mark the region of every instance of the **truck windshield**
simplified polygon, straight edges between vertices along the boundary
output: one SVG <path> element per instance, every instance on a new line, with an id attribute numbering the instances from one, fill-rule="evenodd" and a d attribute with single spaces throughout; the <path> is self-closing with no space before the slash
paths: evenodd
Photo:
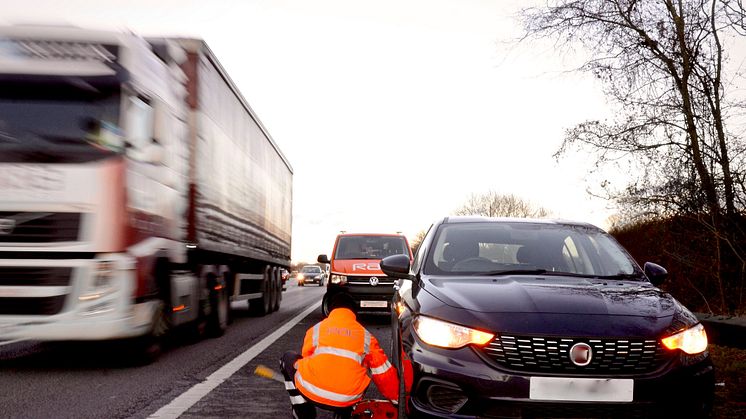
<path id="1" fill-rule="evenodd" d="M 35 83 L 4 80 L 0 81 L 0 162 L 70 163 L 97 160 L 114 154 L 124 147 L 118 127 L 120 102 L 119 88 L 114 86 L 96 87 L 82 80 L 72 78 L 62 82 Z"/>
<path id="2" fill-rule="evenodd" d="M 371 236 L 362 235 L 358 236 L 341 236 L 338 241 L 334 258 L 338 260 L 351 259 L 381 259 L 388 256 L 398 254 L 409 255 L 408 246 L 403 237 L 395 236 Z"/>

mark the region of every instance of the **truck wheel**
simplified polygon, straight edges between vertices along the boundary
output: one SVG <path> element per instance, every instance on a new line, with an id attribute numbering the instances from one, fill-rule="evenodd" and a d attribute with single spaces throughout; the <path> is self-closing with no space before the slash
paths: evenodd
<path id="1" fill-rule="evenodd" d="M 218 337 L 223 335 L 227 329 L 230 305 L 228 300 L 227 289 L 224 281 L 217 278 L 211 278 L 210 283 L 209 295 L 210 313 L 208 317 L 208 334 L 212 337 Z"/>
<path id="2" fill-rule="evenodd" d="M 271 289 L 269 302 L 270 306 L 269 312 L 274 312 L 277 308 L 277 295 L 278 291 L 274 273 L 274 268 L 269 273 L 269 284 Z"/>
<path id="3" fill-rule="evenodd" d="M 270 313 L 271 307 L 271 289 L 272 287 L 268 273 L 268 268 L 265 272 L 261 287 L 262 293 L 262 297 L 257 298 L 250 301 L 250 309 L 253 314 L 261 316 L 265 315 Z"/>
<path id="4" fill-rule="evenodd" d="M 170 329 L 170 322 L 165 311 L 165 302 L 159 301 L 156 309 L 153 315 L 153 325 L 150 332 L 143 336 L 136 338 L 131 342 L 134 354 L 133 359 L 135 365 L 147 365 L 156 361 L 162 353 L 165 337 Z"/>
<path id="5" fill-rule="evenodd" d="M 280 309 L 282 298 L 282 284 L 281 273 L 279 269 L 276 269 L 274 273 L 274 278 L 276 293 L 274 311 L 278 311 Z"/>

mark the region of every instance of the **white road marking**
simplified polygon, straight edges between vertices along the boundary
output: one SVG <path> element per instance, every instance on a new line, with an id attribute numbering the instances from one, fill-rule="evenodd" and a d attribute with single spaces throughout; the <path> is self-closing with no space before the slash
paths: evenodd
<path id="1" fill-rule="evenodd" d="M 177 418 L 254 358 L 261 353 L 313 311 L 318 309 L 320 303 L 316 302 L 309 306 L 302 312 L 278 329 L 213 373 L 202 382 L 197 384 L 154 413 L 148 418 Z"/>

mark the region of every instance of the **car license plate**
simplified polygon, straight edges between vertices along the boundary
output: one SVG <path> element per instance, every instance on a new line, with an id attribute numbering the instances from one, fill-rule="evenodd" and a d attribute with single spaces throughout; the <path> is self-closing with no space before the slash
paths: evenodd
<path id="1" fill-rule="evenodd" d="M 384 308 L 388 307 L 388 302 L 386 301 L 365 301 L 365 300 L 360 302 L 360 307 L 363 308 Z"/>
<path id="2" fill-rule="evenodd" d="M 580 401 L 619 402 L 633 402 L 633 395 L 634 379 L 603 379 L 581 378 L 551 377 L 530 377 L 530 399 L 535 400 Z"/>

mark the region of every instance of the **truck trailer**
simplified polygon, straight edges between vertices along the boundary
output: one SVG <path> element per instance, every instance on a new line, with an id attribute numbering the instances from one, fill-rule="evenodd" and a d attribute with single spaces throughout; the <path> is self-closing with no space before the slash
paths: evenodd
<path id="1" fill-rule="evenodd" d="M 175 38 L 143 38 L 134 34 L 67 27 L 13 26 L 0 28 L 0 340 L 126 340 L 148 361 L 160 353 L 160 342 L 174 327 L 185 328 L 197 334 L 222 335 L 230 321 L 231 301 L 246 301 L 252 311 L 261 316 L 279 309 L 282 297 L 281 271 L 290 265 L 293 168 L 204 40 Z"/>

